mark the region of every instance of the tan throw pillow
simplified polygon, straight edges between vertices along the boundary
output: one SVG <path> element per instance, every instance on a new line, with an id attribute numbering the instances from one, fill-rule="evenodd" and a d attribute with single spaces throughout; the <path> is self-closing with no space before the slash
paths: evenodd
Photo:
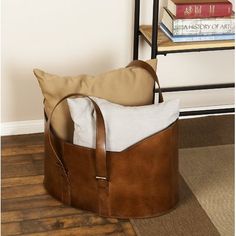
<path id="1" fill-rule="evenodd" d="M 111 102 L 123 105 L 135 106 L 152 104 L 154 81 L 151 75 L 144 69 L 136 67 L 128 67 L 114 70 L 94 76 L 90 75 L 68 76 L 61 77 L 61 76 L 50 74 L 38 69 L 33 69 L 34 73 L 37 78 L 45 100 L 45 110 L 48 117 L 56 103 L 63 97 L 71 93 L 80 93 L 85 95 L 97 97 L 105 99 Z M 73 123 L 71 119 L 67 103 L 64 101 L 55 111 L 53 115 L 52 122 L 53 129 L 60 138 L 69 141 L 73 141 Z M 157 59 L 146 61 L 156 70 Z"/>

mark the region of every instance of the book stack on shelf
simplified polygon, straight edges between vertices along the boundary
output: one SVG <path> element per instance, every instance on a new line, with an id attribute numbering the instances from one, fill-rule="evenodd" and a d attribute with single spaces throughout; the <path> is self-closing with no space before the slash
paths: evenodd
<path id="1" fill-rule="evenodd" d="M 234 13 L 232 10 L 232 3 L 227 0 L 168 0 L 167 7 L 163 7 L 163 14 L 160 25 L 161 30 L 174 42 L 192 42 L 196 41 L 227 40 L 234 40 L 235 36 L 235 28 Z"/>

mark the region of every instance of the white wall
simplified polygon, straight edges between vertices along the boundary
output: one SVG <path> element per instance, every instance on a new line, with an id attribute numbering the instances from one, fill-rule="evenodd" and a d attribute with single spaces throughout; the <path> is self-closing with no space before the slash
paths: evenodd
<path id="1" fill-rule="evenodd" d="M 132 59 L 133 25 L 133 16 L 134 0 L 50 0 L 2 0 L 2 122 L 33 120 L 43 119 L 42 95 L 37 82 L 32 73 L 32 69 L 36 67 L 54 73 L 62 75 L 73 75 L 83 73 L 95 74 L 128 64 Z M 168 86 L 230 82 L 234 82 L 234 56 L 233 51 L 219 51 L 217 52 L 209 52 L 178 54 L 159 57 L 158 73 L 162 86 Z M 141 23 L 151 24 L 152 0 L 142 0 Z M 150 48 L 141 41 L 141 58 L 147 60 L 150 56 Z M 233 103 L 233 95 L 227 96 L 229 90 L 225 90 L 221 95 L 224 104 Z"/>

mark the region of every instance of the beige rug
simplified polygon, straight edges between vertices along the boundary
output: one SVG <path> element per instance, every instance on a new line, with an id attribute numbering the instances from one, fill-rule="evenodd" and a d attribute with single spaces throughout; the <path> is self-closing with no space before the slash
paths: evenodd
<path id="1" fill-rule="evenodd" d="M 234 183 L 234 145 L 229 145 L 211 146 L 180 149 L 180 172 L 182 176 L 180 179 L 180 202 L 177 208 L 170 213 L 160 217 L 145 219 L 132 219 L 131 222 L 138 236 L 191 236 L 211 236 L 218 235 L 229 236 L 234 235 L 234 191 L 233 187 Z"/>
<path id="2" fill-rule="evenodd" d="M 234 235 L 234 194 L 234 145 L 222 145 L 220 146 L 216 146 L 196 148 L 182 149 L 180 151 L 180 171 L 186 182 L 209 217 L 221 235 L 226 236 Z"/>

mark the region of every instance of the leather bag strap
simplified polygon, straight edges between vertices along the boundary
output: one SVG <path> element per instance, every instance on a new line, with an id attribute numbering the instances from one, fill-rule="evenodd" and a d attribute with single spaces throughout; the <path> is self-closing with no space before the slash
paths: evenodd
<path id="1" fill-rule="evenodd" d="M 96 158 L 96 178 L 99 179 L 108 180 L 107 170 L 106 153 L 106 141 L 105 126 L 103 117 L 101 111 L 99 107 L 94 100 L 87 96 L 79 93 L 72 93 L 65 96 L 58 101 L 54 107 L 49 117 L 47 125 L 48 125 L 48 130 L 51 131 L 51 122 L 54 111 L 61 102 L 70 97 L 85 97 L 89 99 L 92 103 L 94 107 L 94 109 L 96 113 L 96 152 L 95 150 Z M 66 170 L 61 160 L 57 154 L 53 146 L 51 138 L 51 132 L 49 132 L 49 143 L 53 151 L 58 163 L 60 164 L 64 172 L 66 173 Z"/>
<path id="2" fill-rule="evenodd" d="M 85 97 L 89 99 L 92 103 L 94 107 L 96 114 L 96 144 L 95 155 L 96 171 L 96 175 L 98 190 L 98 206 L 99 214 L 104 215 L 109 215 L 109 183 L 107 166 L 106 151 L 106 142 L 105 126 L 103 116 L 101 111 L 99 107 L 94 100 L 87 96 L 82 94 L 77 93 L 69 94 L 58 101 L 54 107 L 51 113 L 47 123 L 49 132 L 49 143 L 53 151 L 58 163 L 59 163 L 67 179 L 67 182 L 69 186 L 68 188 L 69 194 L 68 192 L 69 199 L 66 200 L 69 205 L 71 201 L 70 196 L 70 184 L 67 172 L 62 162 L 56 152 L 52 144 L 50 128 L 51 128 L 51 122 L 53 113 L 58 105 L 64 100 L 70 97 L 78 96 L 81 97 Z"/>
<path id="3" fill-rule="evenodd" d="M 152 67 L 152 66 L 145 62 L 146 61 L 139 60 L 135 60 L 131 62 L 126 66 L 129 67 L 139 67 L 144 69 L 149 72 L 156 83 L 157 83 L 158 87 L 159 98 L 158 102 L 161 103 L 164 101 L 160 85 L 159 80 L 155 71 Z"/>

